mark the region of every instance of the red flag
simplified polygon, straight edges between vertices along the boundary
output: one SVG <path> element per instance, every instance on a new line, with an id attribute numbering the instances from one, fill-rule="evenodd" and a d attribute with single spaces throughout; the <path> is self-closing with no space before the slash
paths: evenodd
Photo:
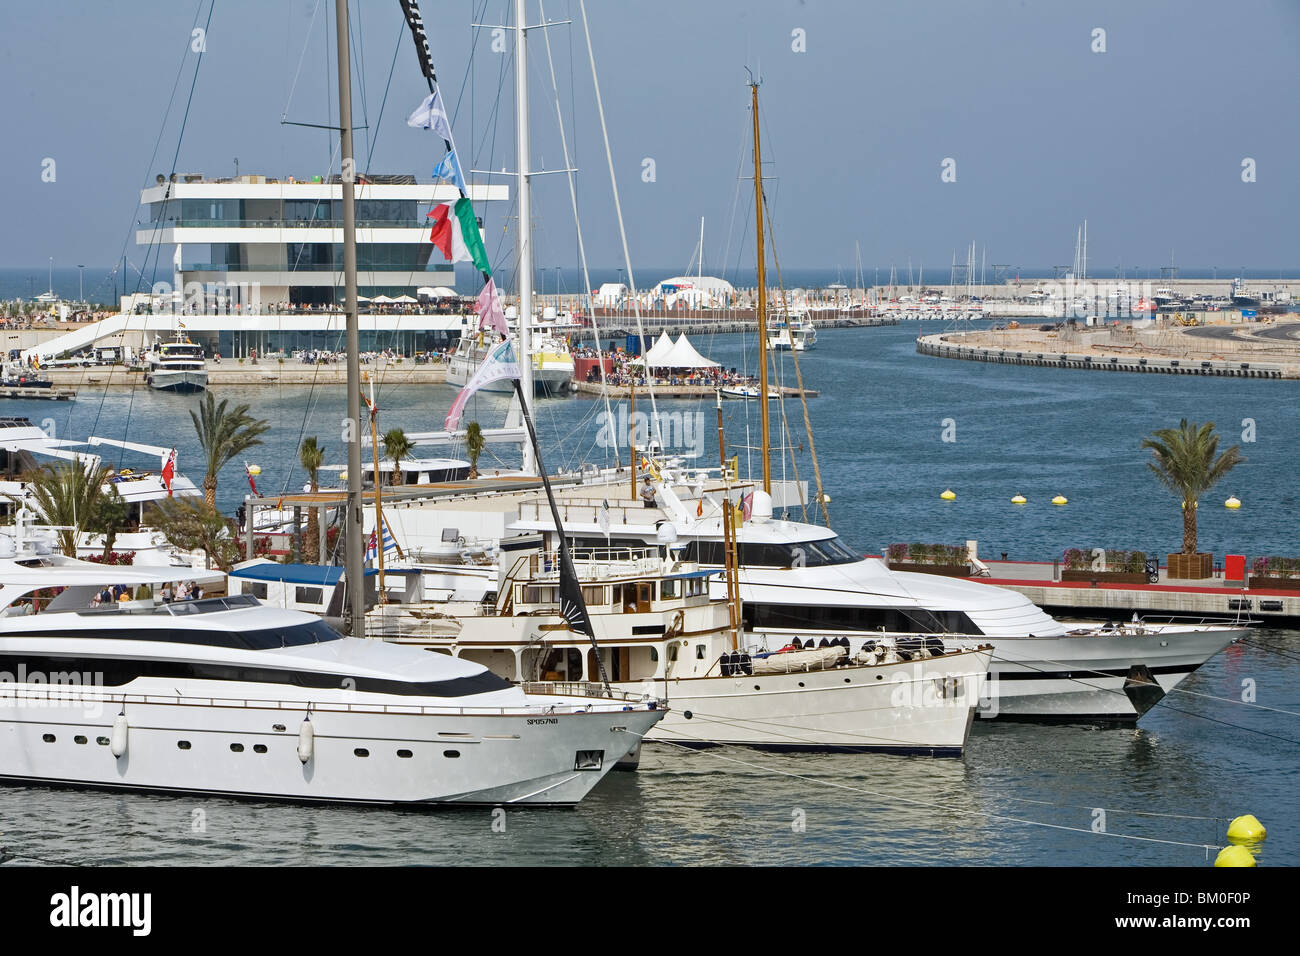
<path id="1" fill-rule="evenodd" d="M 752 515 L 754 496 L 753 491 L 741 497 L 741 506 L 744 520 L 749 520 Z"/>
<path id="2" fill-rule="evenodd" d="M 161 477 L 167 491 L 168 497 L 172 496 L 172 484 L 175 474 L 175 468 L 177 456 L 177 451 L 173 447 L 164 460 L 161 472 Z"/>
<path id="3" fill-rule="evenodd" d="M 426 216 L 434 219 L 430 240 L 439 248 L 446 260 L 451 261 L 453 256 L 452 243 L 452 234 L 453 224 L 450 218 L 451 206 L 447 204 L 441 204 L 433 208 Z"/>
<path id="4" fill-rule="evenodd" d="M 260 497 L 255 481 L 254 477 L 247 464 L 245 467 L 246 476 L 248 480 L 252 493 L 254 497 Z"/>

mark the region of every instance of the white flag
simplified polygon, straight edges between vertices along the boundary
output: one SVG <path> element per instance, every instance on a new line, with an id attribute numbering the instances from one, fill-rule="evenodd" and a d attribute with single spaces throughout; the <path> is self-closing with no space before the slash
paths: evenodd
<path id="1" fill-rule="evenodd" d="M 448 116 L 442 103 L 439 90 L 435 89 L 434 92 L 430 93 L 407 119 L 408 126 L 433 130 L 449 143 L 453 142 Z"/>
<path id="2" fill-rule="evenodd" d="M 597 523 L 609 543 L 611 525 L 609 505 L 607 499 L 602 501 L 602 506 L 597 515 Z"/>

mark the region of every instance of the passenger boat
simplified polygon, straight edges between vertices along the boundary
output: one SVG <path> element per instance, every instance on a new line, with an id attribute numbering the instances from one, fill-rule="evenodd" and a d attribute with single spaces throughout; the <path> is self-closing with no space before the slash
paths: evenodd
<path id="1" fill-rule="evenodd" d="M 160 344 L 150 352 L 147 360 L 146 383 L 155 390 L 185 393 L 202 391 L 207 388 L 208 374 L 205 367 L 205 356 L 202 346 L 189 342 L 179 330 L 173 342 Z"/>

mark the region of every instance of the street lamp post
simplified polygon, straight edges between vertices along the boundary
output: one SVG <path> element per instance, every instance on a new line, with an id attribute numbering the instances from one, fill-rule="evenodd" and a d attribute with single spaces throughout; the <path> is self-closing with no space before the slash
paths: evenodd
<path id="1" fill-rule="evenodd" d="M 79 269 L 79 301 L 83 303 L 85 302 L 84 295 L 84 264 L 78 264 L 77 268 Z"/>

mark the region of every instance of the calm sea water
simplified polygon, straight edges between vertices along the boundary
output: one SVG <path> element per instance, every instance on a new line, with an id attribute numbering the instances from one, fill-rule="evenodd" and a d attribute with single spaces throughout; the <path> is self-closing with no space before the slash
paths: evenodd
<path id="1" fill-rule="evenodd" d="M 758 863 L 908 863 L 1201 865 L 1200 848 L 1110 838 L 1090 832 L 1102 807 L 1108 832 L 1190 844 L 1220 844 L 1227 818 L 1254 812 L 1270 829 L 1262 863 L 1300 864 L 1300 825 L 1294 793 L 1300 770 L 1300 634 L 1264 630 L 1213 660 L 1132 730 L 980 725 L 961 761 L 877 756 L 771 755 L 733 749 L 697 753 L 655 748 L 638 773 L 613 775 L 575 812 L 510 811 L 504 833 L 494 832 L 487 812 L 426 813 L 314 808 L 15 787 L 0 789 L 0 842 L 21 861 L 63 863 Z M 893 541 L 958 542 L 975 537 L 985 555 L 1049 560 L 1067 547 L 1105 546 L 1166 551 L 1180 546 L 1181 512 L 1148 473 L 1139 439 L 1184 417 L 1216 421 L 1227 442 L 1238 443 L 1252 420 L 1254 440 L 1241 445 L 1248 460 L 1200 508 L 1202 546 L 1217 553 L 1294 554 L 1297 524 L 1295 383 L 1093 373 L 944 361 L 915 355 L 916 323 L 879 329 L 824 331 L 801 363 L 806 384 L 822 391 L 809 407 L 835 529 L 859 550 L 876 551 Z M 179 445 L 181 470 L 201 478 L 188 412 L 194 398 L 85 389 L 71 406 L 8 401 L 5 414 L 51 420 L 61 438 L 94 434 Z M 227 393 L 273 423 L 267 444 L 249 457 L 263 468 L 261 491 L 300 487 L 304 477 L 290 465 L 301 434 L 315 434 L 338 462 L 342 389 L 261 387 Z M 539 402 L 538 418 L 550 467 L 608 460 L 597 441 L 603 404 L 587 398 Z M 381 428 L 436 429 L 454 394 L 450 387 L 380 387 Z M 717 458 L 710 403 L 663 402 L 660 409 L 694 425 L 706 462 Z M 725 407 L 733 454 L 758 441 L 757 407 L 732 402 Z M 728 366 L 753 367 L 753 341 L 702 336 L 696 346 Z M 788 404 L 801 478 L 812 476 L 797 403 Z M 246 488 L 238 467 L 222 475 L 221 505 L 232 510 Z M 484 396 L 469 411 L 485 424 L 499 424 L 505 402 Z M 1232 492 L 1246 504 L 1234 514 L 1220 504 Z M 202 808 L 207 830 L 193 832 L 193 811 Z M 1071 500 L 1063 509 L 1047 503 L 1058 492 Z M 937 496 L 949 486 L 959 497 L 949 505 Z M 1240 702 L 1249 684 L 1260 707 Z M 1017 492 L 1030 499 L 1024 508 L 1008 503 Z M 941 440 L 950 418 L 956 442 Z M 1026 820 L 1079 830 L 1047 829 Z"/>

